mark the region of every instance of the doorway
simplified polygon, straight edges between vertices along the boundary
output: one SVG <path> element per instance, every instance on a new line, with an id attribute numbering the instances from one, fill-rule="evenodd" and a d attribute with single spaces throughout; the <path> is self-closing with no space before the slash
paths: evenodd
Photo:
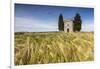
<path id="1" fill-rule="evenodd" d="M 67 32 L 69 32 L 69 28 L 67 28 Z"/>

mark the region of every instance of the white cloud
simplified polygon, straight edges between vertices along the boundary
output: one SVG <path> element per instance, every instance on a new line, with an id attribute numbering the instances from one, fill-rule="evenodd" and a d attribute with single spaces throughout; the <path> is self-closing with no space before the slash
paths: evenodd
<path id="1" fill-rule="evenodd" d="M 87 32 L 94 31 L 94 24 L 91 20 L 87 20 L 83 22 L 82 25 L 82 30 L 80 31 L 86 31 Z"/>
<path id="2" fill-rule="evenodd" d="M 33 18 L 27 18 L 15 17 L 15 32 L 36 32 L 49 31 L 58 31 L 57 26 L 58 28 L 58 24 L 55 20 L 55 22 L 53 21 L 49 22 L 51 21 L 45 21 Z M 81 31 L 85 31 L 89 32 L 90 31 L 94 31 L 94 23 L 90 21 L 92 20 L 85 20 L 87 21 L 83 21 L 82 26 L 82 27 Z"/>
<path id="3" fill-rule="evenodd" d="M 24 31 L 31 32 L 36 32 L 49 31 L 57 31 L 57 24 L 54 22 L 49 22 L 36 19 L 28 18 L 15 17 L 15 32 L 20 32 Z M 45 22 L 45 23 L 44 24 L 44 22 Z M 47 24 L 46 25 L 46 23 L 47 23 Z"/>

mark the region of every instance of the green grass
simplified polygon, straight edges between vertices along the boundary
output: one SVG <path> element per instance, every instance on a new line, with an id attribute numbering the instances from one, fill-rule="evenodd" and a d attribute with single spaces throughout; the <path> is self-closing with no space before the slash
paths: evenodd
<path id="1" fill-rule="evenodd" d="M 55 63 L 72 62 L 89 61 L 95 60 L 94 59 L 94 39 L 93 37 L 94 33 L 85 33 L 81 32 L 73 33 L 55 32 L 49 32 L 45 33 L 39 32 L 41 33 L 15 33 L 15 56 L 14 54 L 15 65 L 23 65 L 36 64 L 40 64 Z"/>

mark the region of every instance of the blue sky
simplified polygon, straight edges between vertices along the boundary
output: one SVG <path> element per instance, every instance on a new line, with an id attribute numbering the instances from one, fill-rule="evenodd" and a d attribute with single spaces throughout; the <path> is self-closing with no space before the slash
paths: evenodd
<path id="1" fill-rule="evenodd" d="M 94 31 L 94 10 L 93 8 L 89 8 L 75 7 L 69 7 L 65 6 L 67 7 L 62 6 L 64 7 L 52 6 L 40 5 L 24 4 L 15 4 L 15 16 L 14 16 L 15 18 L 14 27 L 15 25 L 14 29 L 15 27 L 15 32 L 39 32 L 54 31 L 58 31 L 58 19 L 60 14 L 62 14 L 65 21 L 65 19 L 73 19 L 73 18 L 77 12 L 78 13 L 81 15 L 82 23 L 82 27 L 81 31 L 86 31 L 86 32 L 90 31 Z"/>

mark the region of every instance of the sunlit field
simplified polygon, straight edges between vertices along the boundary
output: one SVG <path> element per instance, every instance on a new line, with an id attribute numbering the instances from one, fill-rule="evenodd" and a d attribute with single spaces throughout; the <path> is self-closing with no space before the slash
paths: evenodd
<path id="1" fill-rule="evenodd" d="M 72 62 L 89 61 L 93 61 L 94 59 L 94 33 L 90 32 L 92 33 L 86 32 L 87 33 L 81 32 L 72 33 L 56 32 L 50 32 L 44 33 L 42 32 L 38 33 L 40 32 L 34 33 L 36 32 L 32 33 L 31 32 L 29 33 L 15 33 L 15 38 L 14 53 L 14 57 L 15 65 L 25 65 L 36 64 L 40 64 L 57 63 L 63 63 Z"/>

